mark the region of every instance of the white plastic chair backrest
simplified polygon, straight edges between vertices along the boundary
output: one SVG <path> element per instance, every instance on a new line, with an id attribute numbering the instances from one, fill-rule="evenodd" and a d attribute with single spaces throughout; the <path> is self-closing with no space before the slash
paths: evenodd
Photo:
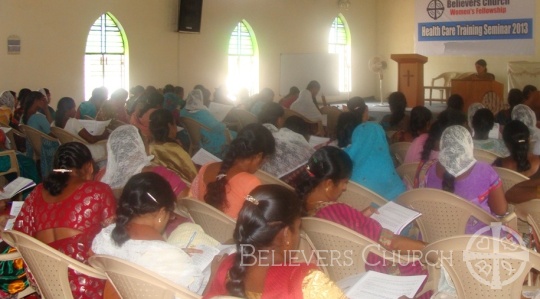
<path id="1" fill-rule="evenodd" d="M 474 158 L 475 158 L 479 161 L 487 163 L 491 165 L 499 156 L 492 152 L 485 150 L 477 148 L 474 148 L 473 152 Z"/>
<path id="2" fill-rule="evenodd" d="M 185 198 L 181 200 L 182 205 L 186 207 L 194 223 L 200 225 L 206 234 L 207 234 L 221 243 L 229 241 L 233 238 L 233 233 L 236 226 L 236 221 L 219 210 L 210 205 L 196 199 Z"/>
<path id="3" fill-rule="evenodd" d="M 325 269 L 331 280 L 338 281 L 349 276 L 365 272 L 365 264 L 369 253 L 373 253 L 390 261 L 404 262 L 400 256 L 384 249 L 382 246 L 368 238 L 350 229 L 331 221 L 312 217 L 304 217 L 302 220 L 302 226 L 321 258 L 318 264 L 319 268 Z"/>
<path id="4" fill-rule="evenodd" d="M 411 142 L 398 142 L 390 145 L 390 153 L 395 157 L 399 164 L 401 164 L 404 162 L 406 154 L 411 144 Z"/>
<path id="5" fill-rule="evenodd" d="M 455 78 L 459 74 L 456 72 L 445 72 L 443 73 L 442 73 L 438 76 L 432 79 L 432 81 L 431 85 L 434 86 L 435 86 L 435 81 L 441 79 L 445 80 L 444 81 L 442 86 L 447 87 L 451 86 L 451 80 Z"/>
<path id="6" fill-rule="evenodd" d="M 89 258 L 89 263 L 95 268 L 103 271 L 118 293 L 122 298 L 137 299 L 168 299 L 172 298 L 193 299 L 201 298 L 201 296 L 183 287 L 178 285 L 163 277 L 151 271 L 151 269 L 147 269 L 135 264 L 115 257 L 103 255 L 95 255 Z"/>
<path id="7" fill-rule="evenodd" d="M 417 170 L 420 163 L 418 162 L 414 162 L 410 163 L 407 163 L 399 165 L 396 169 L 396 171 L 400 177 L 401 178 L 406 182 L 408 186 L 412 187 L 414 184 L 414 180 L 416 173 Z"/>
<path id="8" fill-rule="evenodd" d="M 0 157 L 7 156 L 9 157 L 10 165 L 8 169 L 4 171 L 0 171 L 0 176 L 3 176 L 10 173 L 16 173 L 18 178 L 20 175 L 20 170 L 15 151 L 13 150 L 8 150 L 0 152 Z"/>
<path id="9" fill-rule="evenodd" d="M 457 235 L 464 234 L 469 218 L 473 216 L 480 221 L 488 225 L 499 220 L 479 207 L 451 193 L 442 190 L 429 188 L 423 188 L 406 191 L 397 198 L 397 202 L 423 214 L 415 220 L 421 232 L 423 241 L 430 243 L 438 240 Z"/>
<path id="10" fill-rule="evenodd" d="M 51 132 L 57 137 L 61 144 L 67 143 L 70 142 L 79 142 L 84 144 L 88 144 L 88 142 L 79 136 L 76 136 L 65 130 L 61 128 L 57 127 L 51 127 Z"/>
<path id="11" fill-rule="evenodd" d="M 511 188 L 516 184 L 530 179 L 528 177 L 517 172 L 506 168 L 500 167 L 493 167 L 498 174 L 502 181 L 503 187 L 504 192 L 508 191 Z"/>
<path id="12" fill-rule="evenodd" d="M 474 235 L 461 235 L 443 239 L 427 245 L 423 251 L 424 255 L 432 266 L 430 271 L 442 264 L 449 275 L 456 288 L 458 298 L 462 299 L 471 298 L 521 298 L 523 283 L 531 268 L 540 269 L 540 255 L 521 246 L 498 238 Z"/>
<path id="13" fill-rule="evenodd" d="M 181 124 L 187 131 L 190 140 L 189 155 L 193 155 L 200 149 L 201 135 L 200 130 L 203 129 L 210 131 L 210 128 L 200 123 L 195 120 L 188 117 L 179 117 L 179 121 Z"/>
<path id="14" fill-rule="evenodd" d="M 515 209 L 514 211 L 521 220 L 526 221 L 530 225 L 538 237 L 540 233 L 540 199 L 534 199 L 518 204 L 514 205 Z"/>
<path id="15" fill-rule="evenodd" d="M 101 279 L 106 279 L 106 276 L 101 272 L 70 257 L 60 252 L 32 237 L 17 231 L 10 230 L 3 232 L 2 237 L 7 243 L 16 248 L 23 258 L 29 270 L 32 274 L 36 282 L 41 294 L 43 298 L 73 298 L 68 277 L 68 268 L 88 276 Z"/>
<path id="16" fill-rule="evenodd" d="M 294 191 L 294 188 L 288 184 L 276 177 L 267 172 L 264 171 L 260 169 L 253 174 L 261 181 L 262 184 L 275 184 L 283 186 L 288 188 L 289 189 Z"/>
<path id="17" fill-rule="evenodd" d="M 363 186 L 351 181 L 347 184 L 347 188 L 338 199 L 337 201 L 344 203 L 360 211 L 365 209 L 373 204 L 378 207 L 383 206 L 388 201 L 376 193 Z"/>

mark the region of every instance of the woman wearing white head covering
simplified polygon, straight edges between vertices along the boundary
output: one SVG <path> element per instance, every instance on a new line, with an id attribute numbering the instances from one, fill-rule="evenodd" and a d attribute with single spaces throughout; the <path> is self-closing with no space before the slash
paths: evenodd
<path id="1" fill-rule="evenodd" d="M 178 175 L 172 171 L 162 166 L 154 166 L 150 165 L 150 161 L 154 158 L 152 155 L 147 155 L 144 144 L 137 128 L 132 125 L 123 125 L 114 130 L 109 137 L 107 144 L 108 159 L 106 168 L 101 170 L 96 176 L 95 180 L 99 180 L 107 184 L 113 189 L 122 189 L 130 178 L 136 174 L 149 171 L 157 173 L 166 179 L 169 183 L 177 196 L 185 193 L 188 189 L 186 185 Z"/>
<path id="2" fill-rule="evenodd" d="M 195 89 L 190 92 L 186 99 L 186 105 L 180 112 L 180 116 L 192 119 L 200 123 L 209 129 L 203 128 L 200 130 L 201 134 L 201 142 L 200 146 L 217 157 L 222 158 L 227 146 L 227 135 L 230 134 L 233 139 L 236 133 L 232 132 L 229 132 L 225 125 L 217 120 L 208 110 L 203 101 L 203 95 L 202 91 L 198 89 Z"/>
<path id="3" fill-rule="evenodd" d="M 15 104 L 15 98 L 13 95 L 10 91 L 4 91 L 0 96 L 0 123 L 4 124 L 9 125 L 11 119 Z"/>
<path id="4" fill-rule="evenodd" d="M 444 130 L 440 142 L 440 150 L 438 160 L 433 162 L 427 170 L 423 179 L 423 186 L 432 188 L 441 189 L 455 194 L 472 203 L 476 204 L 487 212 L 496 215 L 505 215 L 507 211 L 507 204 L 502 187 L 502 182 L 495 170 L 489 164 L 477 161 L 473 155 L 473 141 L 469 132 L 464 126 L 451 126 Z M 476 224 L 471 224 L 468 229 Z M 474 233 L 474 230 L 467 232 Z"/>
<path id="5" fill-rule="evenodd" d="M 511 114 L 512 120 L 518 120 L 525 124 L 529 129 L 531 137 L 530 139 L 533 146 L 531 146 L 533 154 L 540 155 L 540 142 L 538 142 L 540 139 L 540 130 L 536 126 L 537 120 L 536 115 L 532 109 L 526 105 L 520 104 L 514 107 Z"/>
<path id="6" fill-rule="evenodd" d="M 301 114 L 308 119 L 315 122 L 322 121 L 322 115 L 318 108 L 313 101 L 313 95 L 311 91 L 306 89 L 301 91 L 299 95 L 297 100 L 290 106 L 290 109 L 297 112 Z"/>

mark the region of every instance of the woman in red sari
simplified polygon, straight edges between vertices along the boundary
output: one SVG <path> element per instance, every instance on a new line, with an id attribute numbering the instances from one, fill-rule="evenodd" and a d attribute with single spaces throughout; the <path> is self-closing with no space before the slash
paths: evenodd
<path id="1" fill-rule="evenodd" d="M 14 229 L 30 235 L 69 256 L 81 262 L 86 263 L 93 239 L 100 231 L 104 227 L 113 222 L 116 209 L 116 203 L 112 191 L 109 186 L 103 183 L 92 181 L 93 171 L 93 163 L 91 154 L 88 148 L 80 142 L 70 142 L 60 146 L 55 154 L 53 164 L 53 171 L 44 179 L 43 183 L 37 186 L 26 200 L 15 222 Z M 101 298 L 105 281 L 87 277 L 70 270 L 69 279 L 74 298 Z"/>
<path id="2" fill-rule="evenodd" d="M 287 188 L 277 185 L 262 185 L 255 188 L 247 197 L 239 214 L 234 235 L 238 253 L 229 256 L 221 263 L 207 292 L 203 298 L 211 298 L 215 296 L 228 295 L 251 299 L 268 298 L 294 299 L 323 298 L 345 298 L 344 294 L 325 274 L 313 265 L 299 262 L 293 256 L 292 251 L 298 249 L 301 218 L 301 203 L 297 196 Z"/>

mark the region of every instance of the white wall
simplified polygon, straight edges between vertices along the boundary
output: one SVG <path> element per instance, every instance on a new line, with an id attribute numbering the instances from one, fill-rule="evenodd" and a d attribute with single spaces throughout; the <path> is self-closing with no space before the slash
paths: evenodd
<path id="1" fill-rule="evenodd" d="M 385 81 L 384 94 L 387 94 L 397 89 L 397 63 L 389 59 L 391 54 L 414 53 L 414 37 L 415 23 L 414 0 L 400 0 L 398 5 L 396 0 L 379 0 L 377 3 L 377 52 L 388 60 L 389 67 Z M 535 55 L 521 56 L 491 56 L 487 55 L 469 56 L 429 56 L 428 61 L 424 66 L 424 75 L 425 85 L 430 85 L 432 78 L 438 76 L 440 73 L 449 71 L 468 72 L 474 72 L 474 62 L 482 57 L 488 62 L 488 70 L 496 76 L 496 80 L 505 84 L 505 94 L 507 90 L 507 63 L 510 61 L 540 61 L 540 40 L 539 36 L 540 26 L 540 5 L 536 4 L 536 23 L 534 27 L 534 36 L 536 49 Z"/>
<path id="2" fill-rule="evenodd" d="M 355 0 L 348 11 L 340 11 L 336 1 L 318 0 L 204 0 L 201 34 L 181 34 L 176 32 L 178 0 L 92 0 L 1 0 L 0 5 L 0 42 L 5 44 L 0 49 L 0 90 L 18 90 L 24 87 L 35 89 L 47 86 L 51 91 L 54 102 L 63 96 L 70 96 L 81 102 L 84 96 L 84 54 L 87 34 L 90 27 L 102 13 L 111 12 L 119 21 L 127 35 L 129 47 L 129 67 L 130 87 L 139 84 L 161 87 L 168 83 L 180 85 L 189 90 L 196 84 L 201 83 L 212 89 L 224 83 L 227 73 L 227 48 L 230 33 L 240 19 L 246 19 L 252 27 L 258 41 L 260 56 L 260 88 L 268 87 L 279 91 L 280 53 L 303 53 L 326 52 L 329 27 L 334 17 L 340 12 L 344 15 L 351 29 L 353 53 L 352 63 L 353 89 L 352 95 L 374 95 L 378 87 L 375 78 L 367 69 L 367 60 L 376 53 L 377 3 L 382 0 Z M 18 35 L 21 39 L 21 55 L 7 55 L 6 38 L 11 35 Z"/>

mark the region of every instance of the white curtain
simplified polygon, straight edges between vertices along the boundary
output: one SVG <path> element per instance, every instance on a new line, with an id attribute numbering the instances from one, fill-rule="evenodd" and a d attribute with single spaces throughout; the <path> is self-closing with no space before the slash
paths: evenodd
<path id="1" fill-rule="evenodd" d="M 540 62 L 518 61 L 514 62 L 508 62 L 508 89 L 517 88 L 522 90 L 525 85 L 533 85 L 540 88 Z"/>

